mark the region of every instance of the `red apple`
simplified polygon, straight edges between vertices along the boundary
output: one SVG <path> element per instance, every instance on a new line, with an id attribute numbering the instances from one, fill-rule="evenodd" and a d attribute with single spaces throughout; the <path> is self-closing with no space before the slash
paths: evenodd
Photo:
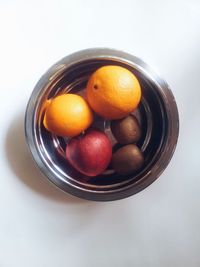
<path id="1" fill-rule="evenodd" d="M 86 133 L 77 137 L 72 138 L 68 144 L 66 148 L 66 157 L 73 167 L 80 172 L 88 176 L 95 176 L 101 173 L 106 169 L 110 162 L 112 154 L 112 148 L 111 143 L 106 134 L 99 130 L 93 129 L 89 129 Z"/>

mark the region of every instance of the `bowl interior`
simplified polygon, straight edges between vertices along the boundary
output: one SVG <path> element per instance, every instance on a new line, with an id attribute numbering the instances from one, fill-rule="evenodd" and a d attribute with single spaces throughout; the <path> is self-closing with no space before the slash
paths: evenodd
<path id="1" fill-rule="evenodd" d="M 167 134 L 168 126 L 167 112 L 164 104 L 162 96 L 159 91 L 158 85 L 143 72 L 126 62 L 115 59 L 102 59 L 88 59 L 73 65 L 63 70 L 59 75 L 52 78 L 40 94 L 39 100 L 36 106 L 35 113 L 36 114 L 34 122 L 35 136 L 39 154 L 46 165 L 54 174 L 56 178 L 80 188 L 88 188 L 91 190 L 106 192 L 104 191 L 118 188 L 122 188 L 124 185 L 136 183 L 151 171 L 152 167 L 160 157 Z M 142 99 L 140 104 L 134 113 L 140 123 L 142 131 L 142 136 L 140 140 L 137 144 L 141 149 L 144 155 L 145 161 L 143 168 L 137 172 L 124 176 L 114 173 L 111 166 L 102 174 L 96 177 L 90 179 L 77 171 L 67 162 L 65 155 L 65 149 L 69 139 L 56 136 L 47 131 L 43 125 L 44 107 L 47 100 L 52 98 L 61 93 L 69 92 L 79 94 L 84 97 L 86 85 L 89 77 L 95 70 L 104 65 L 119 65 L 127 68 L 136 75 L 141 85 L 142 91 Z M 96 115 L 93 126 L 103 130 L 107 133 L 111 140 L 113 145 L 114 151 L 118 146 L 110 130 L 110 122 L 103 119 Z"/>

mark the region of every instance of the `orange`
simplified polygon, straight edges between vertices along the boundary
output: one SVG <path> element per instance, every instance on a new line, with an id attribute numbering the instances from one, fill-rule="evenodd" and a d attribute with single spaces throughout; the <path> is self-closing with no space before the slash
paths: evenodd
<path id="1" fill-rule="evenodd" d="M 47 105 L 44 118 L 44 125 L 46 129 L 55 134 L 59 136 L 66 136 L 70 137 L 75 136 L 79 134 L 86 129 L 92 124 L 93 120 L 93 115 L 92 111 L 86 101 L 80 96 L 73 94 L 64 94 L 56 97 L 52 99 L 50 103 Z"/>
<path id="2" fill-rule="evenodd" d="M 138 105 L 140 101 L 141 97 L 141 88 L 139 82 L 134 74 L 127 69 L 119 66 L 112 65 L 108 65 L 100 68 L 95 71 L 90 78 L 87 84 L 86 93 L 87 99 L 90 105 L 95 112 L 101 116 L 107 119 L 119 119 L 124 117 L 134 110 Z"/>

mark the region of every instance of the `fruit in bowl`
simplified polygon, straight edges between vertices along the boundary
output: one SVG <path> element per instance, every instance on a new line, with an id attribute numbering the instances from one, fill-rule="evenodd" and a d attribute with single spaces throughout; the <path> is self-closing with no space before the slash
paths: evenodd
<path id="1" fill-rule="evenodd" d="M 99 68 L 92 74 L 87 83 L 86 90 L 86 99 L 76 94 L 67 93 L 56 96 L 50 100 L 46 106 L 43 123 L 46 129 L 56 135 L 64 137 L 68 137 L 68 142 L 66 146 L 66 160 L 79 172 L 89 177 L 94 177 L 104 172 L 111 162 L 113 170 L 121 175 L 136 171 L 142 167 L 144 161 L 142 153 L 135 143 L 138 142 L 141 136 L 141 131 L 139 123 L 136 117 L 129 114 L 136 109 L 140 102 L 141 98 L 141 89 L 140 84 L 137 78 L 132 72 L 125 68 L 113 65 L 108 65 Z M 120 148 L 118 152 L 112 153 L 112 145 L 108 135 L 98 129 L 93 128 L 94 113 L 106 120 L 110 120 L 112 133 L 115 141 L 122 145 L 130 145 Z"/>
<path id="2" fill-rule="evenodd" d="M 26 141 L 34 159 L 38 166 L 46 177 L 50 181 L 63 191 L 82 198 L 95 201 L 108 201 L 120 199 L 130 196 L 144 189 L 157 179 L 167 166 L 175 150 L 178 138 L 179 128 L 179 119 L 176 101 L 168 84 L 158 75 L 153 70 L 149 65 L 133 55 L 124 52 L 106 48 L 96 48 L 79 51 L 65 57 L 51 67 L 39 80 L 35 86 L 28 102 L 24 121 Z M 136 76 L 142 88 L 142 99 L 137 108 L 129 114 L 136 116 L 141 130 L 141 137 L 135 144 L 131 143 L 130 145 L 136 145 L 142 152 L 144 159 L 144 163 L 138 171 L 131 172 L 130 174 L 119 174 L 119 170 L 115 169 L 112 162 L 103 173 L 95 177 L 86 176 L 73 168 L 67 159 L 65 151 L 67 146 L 71 139 L 76 138 L 77 135 L 70 137 L 56 135 L 45 128 L 43 121 L 46 108 L 53 99 L 62 94 L 76 94 L 82 96 L 89 106 L 90 110 L 93 110 L 93 121 L 89 127 L 78 135 L 81 135 L 91 127 L 95 127 L 105 132 L 112 143 L 113 149 L 113 155 L 121 148 L 130 144 L 119 144 L 120 140 L 112 134 L 111 130 L 110 123 L 123 119 L 130 115 L 125 115 L 124 118 L 112 119 L 107 120 L 97 115 L 86 97 L 86 92 L 87 82 L 96 70 L 104 66 L 110 66 L 116 65 L 121 66 L 130 71 Z"/>
<path id="3" fill-rule="evenodd" d="M 88 128 L 92 124 L 93 120 L 93 113 L 86 101 L 82 97 L 78 95 L 72 94 L 63 94 L 57 96 L 48 102 L 44 118 L 44 125 L 47 130 L 59 136 L 66 136 L 71 137 L 76 136 Z"/>
<path id="4" fill-rule="evenodd" d="M 134 115 L 128 115 L 128 116 L 122 119 L 118 120 L 113 120 L 111 123 L 111 129 L 112 133 L 118 142 L 123 145 L 134 143 L 138 142 L 140 140 L 141 136 L 141 131 L 139 123 L 137 119 Z"/>
<path id="5" fill-rule="evenodd" d="M 107 119 L 119 119 L 124 117 L 136 109 L 140 101 L 141 97 L 141 88 L 138 80 L 134 74 L 127 69 L 120 66 L 109 66 L 104 66 L 96 70 L 91 76 L 87 84 L 86 93 L 88 102 L 94 111 L 101 116 Z"/>
<path id="6" fill-rule="evenodd" d="M 66 148 L 66 157 L 73 167 L 82 173 L 88 176 L 96 176 L 101 173 L 106 169 L 110 162 L 112 154 L 112 148 L 111 143 L 109 139 L 105 133 L 99 130 L 95 129 L 90 129 L 83 134 L 77 137 L 71 139 Z"/>

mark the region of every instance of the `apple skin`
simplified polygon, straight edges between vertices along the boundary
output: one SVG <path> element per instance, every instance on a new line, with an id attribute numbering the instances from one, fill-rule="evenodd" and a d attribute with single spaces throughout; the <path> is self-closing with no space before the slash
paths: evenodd
<path id="1" fill-rule="evenodd" d="M 68 144 L 66 148 L 66 158 L 75 169 L 84 174 L 88 176 L 96 176 L 104 171 L 110 163 L 112 155 L 112 147 L 111 143 L 109 139 L 105 133 L 99 130 L 95 129 L 89 129 L 82 135 L 72 138 Z"/>

